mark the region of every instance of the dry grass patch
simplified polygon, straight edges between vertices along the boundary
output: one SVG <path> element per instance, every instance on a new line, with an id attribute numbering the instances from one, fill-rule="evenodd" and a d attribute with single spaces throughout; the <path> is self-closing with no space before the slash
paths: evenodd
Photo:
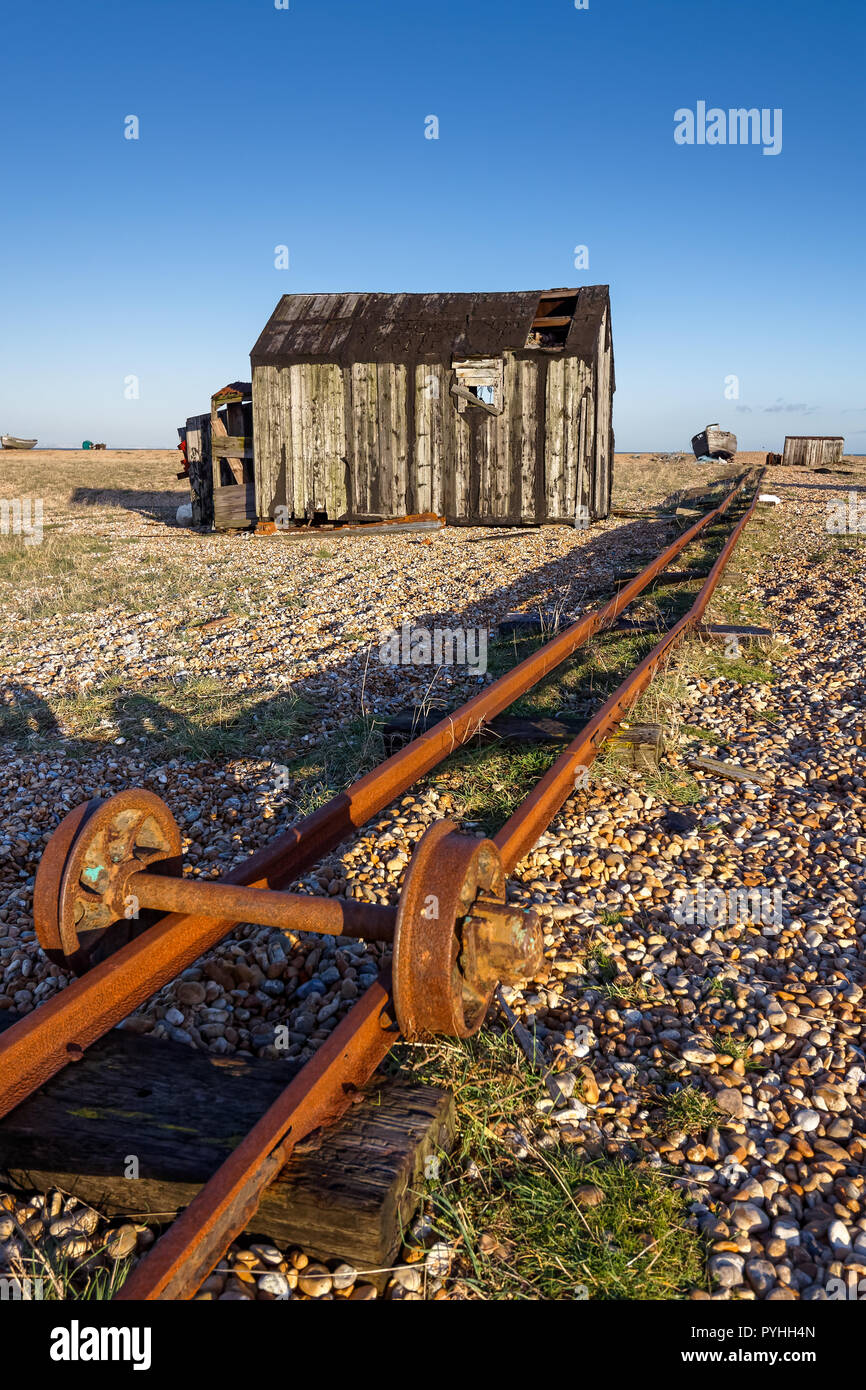
<path id="1" fill-rule="evenodd" d="M 741 472 L 744 465 L 738 460 L 731 464 L 719 461 L 711 465 L 699 465 L 689 452 L 645 454 L 617 454 L 615 460 L 612 504 L 615 509 L 640 510 L 657 507 L 685 489 L 697 486 L 709 486 L 723 481 Z"/>
<path id="2" fill-rule="evenodd" d="M 541 1076 L 530 1069 L 508 1034 L 486 1031 L 465 1043 L 442 1040 L 414 1046 L 398 1045 L 393 1056 L 425 1083 L 447 1087 L 454 1094 L 460 1134 L 456 1153 L 442 1158 L 439 1177 L 429 1183 L 425 1195 L 436 1236 L 458 1247 L 452 1278 L 468 1296 L 486 1300 L 652 1300 L 684 1298 L 692 1287 L 707 1288 L 702 1240 L 687 1224 L 686 1199 L 662 1173 L 620 1161 L 592 1160 L 564 1144 L 545 1145 L 538 1141 L 536 1102 L 546 1095 Z M 515 1156 L 515 1136 L 527 1154 Z M 593 1205 L 586 1201 L 588 1187 L 592 1189 Z"/>
<path id="3" fill-rule="evenodd" d="M 74 743 L 67 751 L 76 754 L 76 744 L 110 744 L 120 738 L 129 743 L 139 743 L 158 761 L 175 757 L 193 761 L 238 757 L 259 758 L 276 743 L 287 760 L 292 756 L 291 746 L 311 725 L 313 711 L 300 697 L 247 688 L 235 689 L 212 676 L 154 681 L 131 690 L 119 674 L 76 696 L 57 698 L 47 702 L 18 697 L 0 702 L 0 736 L 23 741 L 57 740 L 58 734 Z"/>
<path id="4" fill-rule="evenodd" d="M 46 531 L 41 544 L 30 546 L 19 536 L 0 537 L 0 603 L 8 617 L 26 623 L 50 617 L 92 613 L 110 609 L 138 614 L 161 607 L 171 595 L 178 596 L 189 591 L 190 566 L 155 555 L 147 541 L 132 537 L 105 538 L 82 535 L 59 529 Z M 134 545 L 142 547 L 140 556 L 128 548 Z"/>
<path id="5" fill-rule="evenodd" d="M 179 450 L 38 450 L 23 453 L 3 452 L 4 478 L 4 495 L 44 499 L 47 522 L 52 519 L 49 513 L 59 508 L 95 505 L 125 508 L 134 493 L 137 506 L 169 507 L 189 498 L 189 485 L 175 477 L 181 466 Z"/>

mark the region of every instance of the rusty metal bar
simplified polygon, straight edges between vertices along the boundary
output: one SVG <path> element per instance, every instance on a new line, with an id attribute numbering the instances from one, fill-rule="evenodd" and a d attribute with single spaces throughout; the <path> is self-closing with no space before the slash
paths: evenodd
<path id="1" fill-rule="evenodd" d="M 183 878 L 140 871 L 125 879 L 124 891 L 137 897 L 140 907 L 258 924 L 292 931 L 348 936 L 369 941 L 393 941 L 396 920 L 396 908 L 356 900 L 272 891 L 207 880 Z"/>
<path id="2" fill-rule="evenodd" d="M 747 474 L 717 507 L 690 527 L 606 605 L 575 623 L 454 713 L 389 758 L 332 801 L 232 869 L 220 883 L 260 888 L 280 888 L 336 846 L 476 733 L 480 725 L 502 711 L 620 614 L 685 547 L 722 515 L 746 485 Z M 6 1031 L 0 1041 L 0 1117 L 7 1113 L 105 1033 L 226 936 L 238 920 L 174 914 L 165 918 Z"/>
<path id="3" fill-rule="evenodd" d="M 347 1109 L 396 1040 L 388 987 L 381 977 L 364 994 L 311 1059 L 126 1280 L 114 1301 L 190 1298 L 236 1236 L 242 1233 L 255 1213 L 265 1189 L 277 1178 L 296 1144 L 315 1129 L 334 1122 Z"/>
<path id="4" fill-rule="evenodd" d="M 727 539 L 692 607 L 639 664 L 611 696 L 577 738 L 570 744 L 536 785 L 532 792 L 493 838 L 500 851 L 506 872 L 510 873 L 540 836 L 575 788 L 575 776 L 578 771 L 591 765 L 605 740 L 615 731 L 622 718 L 647 686 L 656 670 L 669 653 L 700 620 L 743 529 L 753 514 L 758 500 L 757 488 L 752 502 Z"/>

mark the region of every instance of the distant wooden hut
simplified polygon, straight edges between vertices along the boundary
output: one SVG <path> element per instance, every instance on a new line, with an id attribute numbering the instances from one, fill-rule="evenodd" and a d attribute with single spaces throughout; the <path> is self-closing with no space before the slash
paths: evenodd
<path id="1" fill-rule="evenodd" d="M 609 515 L 613 454 L 612 401 L 615 385 L 608 287 L 603 286 L 542 292 L 455 294 L 336 294 L 283 296 L 251 353 L 255 509 L 258 519 L 288 522 L 319 516 L 335 522 L 436 512 L 457 523 L 504 524 L 589 521 Z"/>
<path id="2" fill-rule="evenodd" d="M 786 436 L 782 461 L 784 465 L 814 468 L 841 462 L 844 450 L 844 437 L 838 436 Z"/>

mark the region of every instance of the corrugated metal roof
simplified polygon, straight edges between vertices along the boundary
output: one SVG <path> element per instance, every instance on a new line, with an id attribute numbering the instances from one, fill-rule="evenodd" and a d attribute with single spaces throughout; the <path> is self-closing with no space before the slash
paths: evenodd
<path id="1" fill-rule="evenodd" d="M 541 291 L 498 293 L 445 293 L 411 294 L 361 293 L 283 295 L 252 351 L 251 365 L 285 365 L 301 361 L 398 361 L 404 359 L 440 361 L 454 355 L 470 357 L 498 354 L 507 349 L 523 350 L 538 307 Z M 607 286 L 568 291 L 579 299 L 564 351 L 586 357 L 590 356 L 602 314 L 610 300 Z"/>

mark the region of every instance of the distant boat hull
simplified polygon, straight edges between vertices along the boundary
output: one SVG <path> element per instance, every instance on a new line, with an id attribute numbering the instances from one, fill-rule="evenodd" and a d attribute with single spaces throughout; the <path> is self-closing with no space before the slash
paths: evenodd
<path id="1" fill-rule="evenodd" d="M 721 429 L 716 425 L 708 425 L 705 430 L 693 437 L 691 443 L 696 458 L 707 456 L 715 458 L 732 459 L 737 453 L 737 438 L 733 433 Z"/>
<path id="2" fill-rule="evenodd" d="M 37 439 L 20 439 L 15 436 L 0 436 L 0 442 L 4 449 L 21 450 L 26 450 L 33 449 L 37 443 Z"/>

